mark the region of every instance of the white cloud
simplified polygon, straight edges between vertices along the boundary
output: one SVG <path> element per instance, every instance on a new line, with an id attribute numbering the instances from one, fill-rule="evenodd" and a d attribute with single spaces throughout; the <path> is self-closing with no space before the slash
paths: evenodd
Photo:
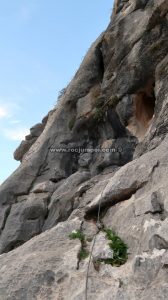
<path id="1" fill-rule="evenodd" d="M 3 134 L 5 137 L 6 138 L 13 141 L 19 141 L 24 140 L 25 136 L 29 134 L 30 133 L 29 129 L 25 128 L 17 128 L 13 129 L 5 129 L 3 130 Z"/>
<path id="2" fill-rule="evenodd" d="M 11 119 L 10 124 L 18 124 L 22 122 L 19 120 L 12 120 Z"/>
<path id="3" fill-rule="evenodd" d="M 8 117 L 10 113 L 9 112 L 7 108 L 0 105 L 0 119 L 6 117 Z"/>
<path id="4" fill-rule="evenodd" d="M 8 101 L 8 99 L 3 99 L 5 98 L 0 97 L 0 119 L 12 119 L 21 109 L 20 105 L 19 105 L 15 102 Z"/>
<path id="5" fill-rule="evenodd" d="M 26 135 L 30 133 L 28 129 L 24 126 L 21 126 L 21 122 L 18 118 L 17 120 L 17 114 L 21 109 L 21 107 L 16 103 L 18 102 L 13 102 L 6 100 L 1 97 L 0 98 L 0 120 L 3 119 L 3 128 L 1 128 L 0 133 L 2 136 L 9 140 L 14 141 L 20 141 L 24 139 Z"/>

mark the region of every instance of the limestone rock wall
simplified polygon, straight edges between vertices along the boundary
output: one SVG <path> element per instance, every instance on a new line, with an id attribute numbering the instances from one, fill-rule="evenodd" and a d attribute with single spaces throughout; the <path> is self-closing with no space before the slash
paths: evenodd
<path id="1" fill-rule="evenodd" d="M 81 261 L 79 254 L 83 247 L 79 240 L 70 240 L 69 235 L 73 230 L 80 230 L 86 236 L 87 242 L 85 246 L 90 251 L 96 234 L 96 256 L 108 250 L 108 242 L 96 224 L 98 209 L 101 201 L 101 225 L 110 228 L 116 232 L 128 246 L 128 261 L 119 267 L 101 263 L 98 267 L 92 258 L 88 284 L 88 299 L 130 300 L 135 299 L 168 299 L 167 265 L 168 232 L 168 190 L 167 186 L 168 144 L 168 107 L 167 103 L 168 91 L 167 83 L 168 69 L 168 0 L 115 0 L 110 24 L 92 45 L 74 77 L 62 94 L 55 108 L 38 124 L 31 128 L 30 133 L 15 152 L 14 157 L 22 162 L 19 167 L 0 187 L 0 300 L 25 299 L 77 300 L 84 299 L 87 268 L 89 257 Z"/>

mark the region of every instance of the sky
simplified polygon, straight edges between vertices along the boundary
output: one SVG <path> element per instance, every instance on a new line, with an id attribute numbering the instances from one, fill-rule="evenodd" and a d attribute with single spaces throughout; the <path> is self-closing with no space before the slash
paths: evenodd
<path id="1" fill-rule="evenodd" d="M 91 44 L 108 25 L 112 9 L 113 0 L 87 0 L 83 1 L 75 0 L 14 0 L 0 0 L 0 34 L 1 38 L 0 57 L 0 184 L 18 167 L 19 163 L 13 159 L 13 152 L 28 133 L 30 128 L 41 120 L 56 103 L 59 91 L 66 86 L 73 77 L 87 51 Z"/>

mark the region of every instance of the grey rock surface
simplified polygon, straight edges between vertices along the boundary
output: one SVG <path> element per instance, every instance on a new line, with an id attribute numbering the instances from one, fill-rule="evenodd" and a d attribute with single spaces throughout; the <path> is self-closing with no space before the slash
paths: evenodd
<path id="1" fill-rule="evenodd" d="M 93 260 L 95 260 L 112 259 L 113 257 L 113 252 L 110 248 L 108 244 L 108 241 L 106 237 L 106 234 L 102 232 L 101 232 L 97 235 L 96 239 L 96 243 L 95 246 L 93 250 Z"/>
<path id="2" fill-rule="evenodd" d="M 45 218 L 47 214 L 47 206 L 48 194 L 30 194 L 25 201 L 20 202 L 12 205 L 8 218 L 6 218 L 5 226 L 1 235 L 0 248 L 0 253 L 7 252 L 22 244 L 34 236 L 42 232 L 42 227 L 44 223 Z"/>
<path id="3" fill-rule="evenodd" d="M 168 173 L 168 47 L 168 0 L 115 0 L 111 21 L 107 28 L 91 46 L 73 79 L 59 97 L 56 107 L 47 114 L 42 121 L 31 128 L 30 133 L 16 150 L 14 156 L 22 162 L 19 167 L 0 187 L 0 300 L 83 300 L 86 294 L 86 277 L 89 259 L 90 263 L 87 291 L 89 300 L 149 300 L 168 299 L 168 282 L 167 277 L 168 255 L 168 187 L 167 183 Z M 108 243 L 102 231 L 103 227 L 111 229 L 128 245 L 128 261 L 119 267 L 101 262 L 97 269 L 94 258 L 109 257 Z M 70 239 L 69 235 L 75 230 L 82 232 L 83 239 Z M 92 255 L 83 259 L 86 249 L 90 254 L 95 236 L 97 241 Z M 116 150 L 111 152 L 105 151 L 111 149 Z M 98 212 L 100 220 L 97 224 Z M 85 150 L 91 149 L 92 153 Z"/>

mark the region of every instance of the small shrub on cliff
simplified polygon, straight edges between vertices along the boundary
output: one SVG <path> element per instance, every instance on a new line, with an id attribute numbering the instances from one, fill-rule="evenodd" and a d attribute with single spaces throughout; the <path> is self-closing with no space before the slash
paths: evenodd
<path id="1" fill-rule="evenodd" d="M 119 266 L 123 264 L 127 261 L 128 256 L 127 255 L 127 250 L 128 248 L 126 244 L 122 241 L 120 237 L 119 237 L 110 229 L 106 229 L 103 231 L 105 231 L 107 239 L 110 241 L 109 244 L 110 247 L 113 252 L 113 257 L 112 259 L 108 259 L 105 261 L 104 262 L 108 264 L 110 264 L 114 266 Z"/>
<path id="2" fill-rule="evenodd" d="M 97 101 L 96 106 L 94 114 L 94 119 L 98 121 L 98 122 L 102 122 L 104 119 L 105 113 L 108 108 L 112 108 L 112 109 L 116 107 L 119 101 L 119 99 L 117 95 L 113 96 L 112 95 L 109 99 L 104 102 L 103 100 L 102 102 L 102 98 L 99 99 L 98 97 Z"/>

